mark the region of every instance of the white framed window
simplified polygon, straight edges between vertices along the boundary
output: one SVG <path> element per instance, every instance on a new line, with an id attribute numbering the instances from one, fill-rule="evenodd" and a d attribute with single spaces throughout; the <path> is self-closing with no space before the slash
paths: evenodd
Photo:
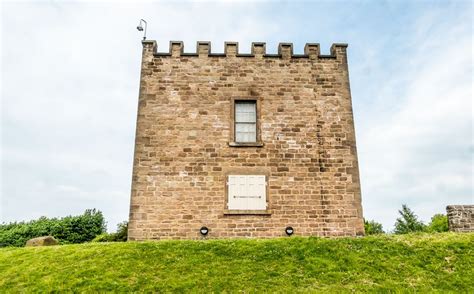
<path id="1" fill-rule="evenodd" d="M 266 197 L 267 193 L 267 184 L 265 175 L 228 175 L 227 180 L 228 197 L 227 206 L 228 210 L 267 210 L 267 201 Z"/>
<path id="2" fill-rule="evenodd" d="M 235 142 L 242 143 L 257 142 L 257 109 L 255 100 L 235 100 Z"/>

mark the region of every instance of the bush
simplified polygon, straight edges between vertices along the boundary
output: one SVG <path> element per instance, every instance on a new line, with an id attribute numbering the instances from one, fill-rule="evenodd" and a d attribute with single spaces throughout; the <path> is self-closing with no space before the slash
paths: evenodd
<path id="1" fill-rule="evenodd" d="M 368 221 L 364 219 L 364 222 L 365 234 L 368 235 L 382 234 L 384 233 L 383 229 L 382 224 L 376 222 L 372 220 L 373 221 Z"/>
<path id="2" fill-rule="evenodd" d="M 430 232 L 447 232 L 448 230 L 448 220 L 446 215 L 440 214 L 435 214 L 431 219 L 431 221 L 427 228 L 427 231 Z"/>
<path id="3" fill-rule="evenodd" d="M 404 234 L 412 232 L 420 232 L 425 231 L 426 227 L 422 222 L 418 220 L 418 218 L 415 214 L 407 205 L 403 204 L 402 206 L 402 210 L 399 210 L 401 217 L 396 219 L 395 227 L 395 231 L 394 229 L 395 234 Z"/>
<path id="4" fill-rule="evenodd" d="M 123 242 L 127 241 L 128 233 L 128 222 L 124 221 L 124 222 L 118 224 L 117 227 L 117 232 L 115 233 L 103 233 L 95 237 L 92 241 L 93 242 Z"/>
<path id="5" fill-rule="evenodd" d="M 112 234 L 107 233 L 103 233 L 99 235 L 98 235 L 92 240 L 90 241 L 93 242 L 110 242 L 111 240 L 111 236 Z"/>
<path id="6" fill-rule="evenodd" d="M 126 221 L 123 222 L 118 224 L 117 227 L 117 231 L 115 234 L 115 240 L 113 241 L 120 241 L 124 242 L 127 241 L 128 235 L 128 222 Z"/>
<path id="7" fill-rule="evenodd" d="M 28 222 L 17 222 L 6 224 L 0 224 L 0 247 L 11 246 L 15 246 L 19 247 L 24 246 L 27 240 L 37 237 L 50 235 L 57 239 L 61 244 L 76 243 L 83 243 L 91 240 L 101 233 L 105 232 L 105 222 L 102 212 L 94 209 L 89 209 L 79 216 L 69 216 L 62 218 L 48 218 L 44 217 Z"/>

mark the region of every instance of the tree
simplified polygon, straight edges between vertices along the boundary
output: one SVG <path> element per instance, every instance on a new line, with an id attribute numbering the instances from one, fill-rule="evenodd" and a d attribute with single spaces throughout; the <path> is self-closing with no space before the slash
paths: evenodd
<path id="1" fill-rule="evenodd" d="M 435 214 L 431 219 L 431 221 L 427 228 L 428 232 L 447 232 L 448 230 L 448 220 L 446 215 L 442 214 Z"/>
<path id="2" fill-rule="evenodd" d="M 94 209 L 87 209 L 82 215 L 74 216 L 68 216 L 61 218 L 53 218 L 41 217 L 38 219 L 26 222 L 18 222 L 7 224 L 0 224 L 0 247 L 9 246 L 24 246 L 27 240 L 37 237 L 51 235 L 63 244 L 82 243 L 90 241 L 105 231 L 105 221 L 101 211 Z"/>
<path id="3" fill-rule="evenodd" d="M 395 225 L 395 231 L 394 229 L 395 234 L 404 234 L 412 232 L 417 232 L 424 231 L 426 226 L 420 221 L 418 219 L 417 215 L 405 204 L 402 205 L 402 210 L 399 210 L 400 218 L 397 218 Z"/>
<path id="4" fill-rule="evenodd" d="M 382 234 L 384 233 L 383 229 L 382 224 L 378 223 L 373 220 L 369 221 L 364 219 L 365 234 L 368 235 Z"/>
<path id="5" fill-rule="evenodd" d="M 125 242 L 127 241 L 128 233 L 128 223 L 129 222 L 125 221 L 120 223 L 117 226 L 117 232 L 113 233 L 109 233 L 105 232 L 95 237 L 92 241 L 93 242 Z"/>
<path id="6" fill-rule="evenodd" d="M 128 222 L 126 221 L 123 222 L 118 224 L 117 227 L 117 231 L 115 234 L 115 240 L 113 241 L 123 241 L 123 242 L 127 241 L 128 233 Z"/>

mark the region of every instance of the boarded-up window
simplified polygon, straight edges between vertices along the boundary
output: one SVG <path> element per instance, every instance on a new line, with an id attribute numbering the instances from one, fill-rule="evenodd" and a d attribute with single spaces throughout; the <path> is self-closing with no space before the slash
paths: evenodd
<path id="1" fill-rule="evenodd" d="M 228 210 L 266 210 L 267 206 L 266 197 L 266 179 L 265 175 L 229 175 L 227 184 L 228 186 Z"/>
<path id="2" fill-rule="evenodd" d="M 235 142 L 257 142 L 256 112 L 256 101 L 249 100 L 251 101 L 235 101 Z"/>

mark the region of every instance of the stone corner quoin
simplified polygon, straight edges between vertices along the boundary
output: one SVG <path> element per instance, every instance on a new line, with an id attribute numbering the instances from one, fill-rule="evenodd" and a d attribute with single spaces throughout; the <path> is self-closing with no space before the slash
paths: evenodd
<path id="1" fill-rule="evenodd" d="M 266 54 L 266 43 L 253 42 L 249 54 L 239 53 L 237 42 L 225 42 L 224 53 L 211 53 L 211 42 L 197 42 L 196 53 L 185 53 L 181 41 L 170 41 L 168 52 L 159 52 L 157 42 L 145 40 L 143 45 L 128 235 L 130 240 L 170 239 L 233 238 L 251 237 L 258 238 L 284 237 L 290 231 L 299 236 L 355 236 L 364 234 L 359 173 L 346 52 L 348 44 L 333 44 L 330 55 L 321 55 L 318 43 L 307 43 L 302 54 L 294 54 L 292 43 L 279 43 L 277 54 Z M 201 226 L 209 229 L 205 236 L 200 231 Z"/>

